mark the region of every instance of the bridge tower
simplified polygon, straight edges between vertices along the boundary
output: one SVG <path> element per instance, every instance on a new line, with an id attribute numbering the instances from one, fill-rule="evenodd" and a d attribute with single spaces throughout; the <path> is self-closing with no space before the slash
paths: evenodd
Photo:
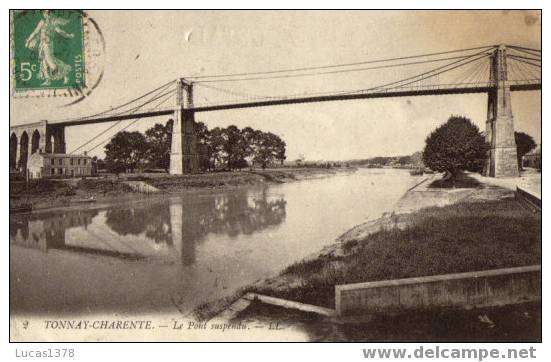
<path id="1" fill-rule="evenodd" d="M 177 175 L 194 173 L 198 171 L 198 157 L 196 147 L 196 143 L 195 124 L 193 106 L 193 84 L 183 79 L 176 80 L 176 100 L 173 123 L 170 159 L 170 174 L 175 174 Z"/>
<path id="2" fill-rule="evenodd" d="M 514 131 L 514 125 L 511 104 L 510 88 L 507 71 L 507 61 L 506 46 L 501 45 L 495 49 L 494 54 L 491 60 L 490 75 L 490 81 L 492 88 L 488 95 L 488 103 L 486 129 L 486 141 L 491 145 L 487 161 L 484 170 L 484 175 L 491 177 L 519 177 L 519 172 L 517 158 L 517 152 Z"/>

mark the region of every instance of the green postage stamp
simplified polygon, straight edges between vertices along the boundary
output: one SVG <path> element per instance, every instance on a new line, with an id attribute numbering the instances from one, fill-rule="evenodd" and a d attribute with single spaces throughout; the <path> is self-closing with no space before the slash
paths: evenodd
<path id="1" fill-rule="evenodd" d="M 87 40 L 86 21 L 84 12 L 77 10 L 23 10 L 10 12 L 11 34 L 11 47 L 10 51 L 12 95 L 17 96 L 77 96 L 83 93 L 87 86 L 86 57 Z"/>

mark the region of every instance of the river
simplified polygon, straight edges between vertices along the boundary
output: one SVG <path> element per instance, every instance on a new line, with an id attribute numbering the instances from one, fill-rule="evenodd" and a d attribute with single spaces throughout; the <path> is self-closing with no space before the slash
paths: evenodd
<path id="1" fill-rule="evenodd" d="M 390 211 L 402 195 L 420 179 L 404 170 L 382 169 L 360 169 L 356 173 L 268 186 L 259 186 L 150 199 L 111 205 L 84 206 L 78 209 L 37 212 L 25 215 L 10 215 L 10 310 L 17 315 L 84 315 L 115 312 L 119 315 L 147 314 L 174 310 L 176 305 L 183 314 L 202 303 L 230 295 L 239 288 L 260 279 L 275 275 L 286 266 L 319 250 L 352 227 Z"/>

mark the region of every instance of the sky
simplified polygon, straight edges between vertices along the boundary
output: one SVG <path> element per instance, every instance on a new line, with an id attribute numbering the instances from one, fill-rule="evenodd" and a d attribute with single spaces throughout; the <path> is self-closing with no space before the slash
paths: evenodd
<path id="1" fill-rule="evenodd" d="M 100 55 L 95 66 L 103 66 L 103 79 L 86 99 L 74 105 L 67 106 L 68 98 L 10 98 L 10 124 L 15 125 L 39 121 L 86 116 L 121 104 L 178 77 L 202 75 L 265 71 L 292 68 L 311 67 L 414 55 L 497 44 L 506 44 L 541 49 L 541 16 L 539 12 L 514 11 L 206 11 L 108 11 L 90 10 L 87 14 L 96 21 L 105 41 L 105 52 Z M 301 154 L 308 160 L 335 160 L 364 158 L 383 155 L 405 155 L 422 150 L 426 136 L 453 115 L 467 116 L 484 131 L 487 108 L 487 94 L 470 94 L 342 101 L 196 113 L 196 121 L 204 122 L 209 128 L 233 124 L 241 128 L 248 126 L 277 134 L 286 141 L 288 160 L 294 160 Z M 404 74 L 369 71 L 299 79 L 220 84 L 224 89 L 239 93 L 270 95 L 354 89 L 383 80 L 390 81 L 403 78 Z M 512 92 L 515 130 L 528 133 L 541 143 L 541 91 Z M 107 123 L 66 128 L 67 151 L 71 151 L 111 125 Z M 167 122 L 168 116 L 141 120 L 127 129 L 143 131 L 157 122 Z M 217 95 L 197 92 L 196 102 L 216 99 Z M 120 125 L 89 146 L 95 146 L 129 122 Z M 103 157 L 102 144 L 90 153 Z"/>

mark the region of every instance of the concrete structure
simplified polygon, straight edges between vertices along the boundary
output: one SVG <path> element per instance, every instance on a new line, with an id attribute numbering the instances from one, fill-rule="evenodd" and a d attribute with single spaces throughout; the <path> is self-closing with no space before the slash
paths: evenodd
<path id="1" fill-rule="evenodd" d="M 386 312 L 398 312 L 415 309 L 454 308 L 469 308 L 502 305 L 541 300 L 541 265 L 452 274 L 442 275 L 341 285 L 335 286 L 336 310 L 338 315 L 342 316 Z"/>
<path id="2" fill-rule="evenodd" d="M 27 168 L 29 178 L 75 177 L 91 176 L 94 175 L 94 169 L 91 157 L 86 155 L 79 155 L 59 153 L 44 153 L 39 151 L 32 154 L 29 158 Z"/>
<path id="3" fill-rule="evenodd" d="M 183 174 L 196 173 L 198 170 L 198 156 L 196 148 L 195 119 L 193 108 L 193 84 L 182 79 L 178 79 L 176 86 L 176 103 L 174 112 L 170 159 L 170 174 Z"/>
<path id="4" fill-rule="evenodd" d="M 502 45 L 495 50 L 490 69 L 490 81 L 493 87 L 488 94 L 488 106 L 486 128 L 486 140 L 491 146 L 489 156 L 485 167 L 484 174 L 491 177 L 519 177 L 519 172 L 517 158 L 517 150 L 515 140 L 513 118 L 511 103 L 510 88 L 507 71 L 507 58 L 506 47 Z"/>
<path id="5" fill-rule="evenodd" d="M 527 189 L 517 185 L 516 194 L 515 192 L 516 199 L 526 206 L 534 212 L 541 212 L 542 204 L 541 196 L 541 192 L 534 192 L 534 190 Z"/>

